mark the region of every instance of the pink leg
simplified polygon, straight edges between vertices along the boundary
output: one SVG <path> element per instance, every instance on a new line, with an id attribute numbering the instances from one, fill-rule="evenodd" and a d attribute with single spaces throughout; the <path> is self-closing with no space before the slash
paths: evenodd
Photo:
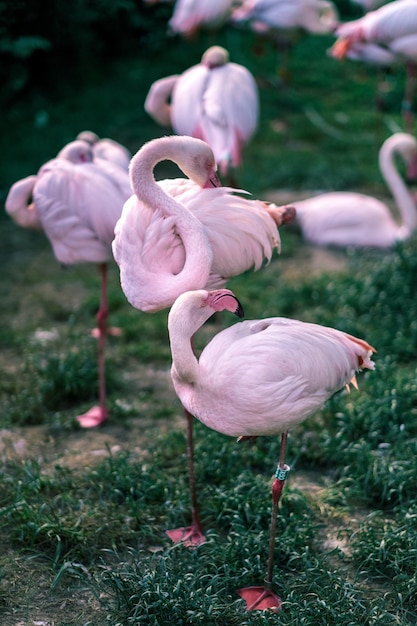
<path id="1" fill-rule="evenodd" d="M 99 310 L 97 314 L 98 330 L 98 363 L 99 385 L 99 405 L 93 407 L 84 414 L 80 415 L 76 418 L 81 427 L 86 428 L 94 428 L 106 422 L 109 416 L 106 406 L 105 375 L 104 344 L 107 332 L 107 265 L 103 263 L 99 267 L 101 275 L 101 298 Z"/>
<path id="2" fill-rule="evenodd" d="M 196 488 L 194 457 L 193 432 L 193 417 L 188 411 L 184 409 L 187 421 L 187 452 L 189 472 L 189 479 L 191 506 L 192 524 L 188 527 L 182 527 L 165 531 L 174 543 L 182 543 L 188 547 L 193 548 L 205 542 L 202 526 L 200 519 Z"/>
<path id="3" fill-rule="evenodd" d="M 281 444 L 279 461 L 272 488 L 272 510 L 270 530 L 269 552 L 267 569 L 267 573 L 263 585 L 238 589 L 237 593 L 247 602 L 246 611 L 271 609 L 276 612 L 281 608 L 281 599 L 272 591 L 276 530 L 276 526 L 278 511 L 278 507 L 284 485 L 285 480 L 290 468 L 285 463 L 285 456 L 288 433 L 283 433 L 281 439 Z"/>

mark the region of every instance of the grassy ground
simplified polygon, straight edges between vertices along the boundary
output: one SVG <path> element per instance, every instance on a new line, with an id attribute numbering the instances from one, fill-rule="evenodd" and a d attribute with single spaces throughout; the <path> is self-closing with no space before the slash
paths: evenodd
<path id="1" fill-rule="evenodd" d="M 123 328 L 123 336 L 108 341 L 107 372 L 111 421 L 94 433 L 78 430 L 74 418 L 96 399 L 96 345 L 88 333 L 97 307 L 99 281 L 94 266 L 60 269 L 44 236 L 20 230 L 3 214 L 1 219 L 1 378 L 0 615 L 2 624 L 92 625 L 117 624 L 226 626 L 268 624 L 404 626 L 417 623 L 416 584 L 417 509 L 414 498 L 417 477 L 416 384 L 417 315 L 415 295 L 416 239 L 389 252 L 355 251 L 315 251 L 304 244 L 297 233 L 282 228 L 282 254 L 260 273 L 242 276 L 229 283 L 244 303 L 247 317 L 284 315 L 331 325 L 363 337 L 377 348 L 376 370 L 359 377 L 360 392 L 341 393 L 291 435 L 288 456 L 292 471 L 283 497 L 278 530 L 275 585 L 284 602 L 280 614 L 246 613 L 235 589 L 260 582 L 264 578 L 269 526 L 269 488 L 278 450 L 278 441 L 260 438 L 255 445 L 241 445 L 196 423 L 197 477 L 208 542 L 195 551 L 171 546 L 163 530 L 189 521 L 184 425 L 169 379 L 170 358 L 164 312 L 151 316 L 131 309 L 119 287 L 117 267 L 110 267 L 110 322 Z M 319 189 L 360 189 L 376 195 L 387 194 L 377 166 L 377 150 L 384 139 L 401 126 L 400 105 L 404 75 L 400 70 L 386 79 L 386 113 L 377 113 L 374 106 L 377 78 L 371 69 L 349 63 L 339 64 L 325 56 L 332 39 L 305 37 L 295 47 L 290 63 L 290 84 L 284 89 L 276 85 L 277 57 L 266 43 L 262 57 L 254 55 L 256 39 L 244 33 L 226 31 L 215 40 L 228 46 L 234 60 L 248 65 L 257 76 L 261 90 L 262 121 L 257 136 L 248 148 L 239 181 L 257 197 L 267 198 L 280 189 L 292 194 Z M 4 130 L 0 139 L 3 156 L 2 198 L 15 180 L 32 173 L 84 127 L 119 140 L 135 152 L 144 141 L 163 133 L 143 112 L 143 101 L 150 84 L 155 78 L 179 71 L 198 61 L 213 37 L 205 35 L 193 45 L 167 40 L 167 50 L 150 63 L 138 50 L 138 58 L 116 63 L 78 88 L 67 86 L 61 99 L 33 98 L 4 112 Z M 202 341 L 232 320 L 223 315 L 203 333 Z"/>

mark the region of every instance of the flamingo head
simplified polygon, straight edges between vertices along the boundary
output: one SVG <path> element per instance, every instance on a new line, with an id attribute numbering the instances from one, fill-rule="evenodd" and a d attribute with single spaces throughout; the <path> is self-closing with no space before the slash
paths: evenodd
<path id="1" fill-rule="evenodd" d="M 67 160 L 75 164 L 89 163 L 93 161 L 93 154 L 91 146 L 83 140 L 76 140 L 69 143 L 58 153 L 57 158 L 62 158 Z"/>
<path id="2" fill-rule="evenodd" d="M 203 65 L 211 69 L 222 66 L 228 63 L 230 58 L 228 51 L 224 48 L 220 46 L 213 46 L 208 48 L 204 54 L 201 61 L 202 65 Z"/>

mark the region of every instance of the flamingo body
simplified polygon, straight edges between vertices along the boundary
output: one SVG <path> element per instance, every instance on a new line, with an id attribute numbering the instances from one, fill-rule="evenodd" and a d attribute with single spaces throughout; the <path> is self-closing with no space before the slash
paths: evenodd
<path id="1" fill-rule="evenodd" d="M 44 231 L 52 246 L 55 257 L 63 264 L 68 265 L 85 262 L 99 263 L 101 278 L 101 304 L 97 315 L 99 344 L 98 355 L 100 404 L 77 418 L 81 427 L 90 428 L 100 425 L 108 419 L 108 412 L 105 403 L 104 342 L 107 331 L 106 263 L 111 259 L 111 244 L 114 234 L 114 226 L 121 213 L 123 203 L 127 196 L 103 169 L 93 163 L 92 149 L 83 141 L 76 141 L 66 146 L 57 158 L 50 160 L 41 167 L 37 175 L 19 181 L 10 189 L 6 203 L 6 209 L 17 223 L 23 226 L 40 228 Z"/>
<path id="2" fill-rule="evenodd" d="M 179 76 L 170 76 L 159 80 L 152 85 L 145 103 L 145 110 L 164 126 L 168 121 L 176 134 L 197 137 L 207 142 L 211 147 L 220 170 L 225 175 L 230 168 L 236 168 L 241 164 L 243 147 L 249 142 L 257 129 L 259 117 L 259 95 L 255 80 L 250 72 L 243 66 L 229 61 L 228 51 L 218 46 L 213 46 L 206 51 L 200 63 L 190 68 Z M 171 97 L 170 106 L 166 103 Z"/>
<path id="3" fill-rule="evenodd" d="M 361 18 L 341 24 L 337 27 L 335 32 L 338 37 L 345 38 L 351 43 L 358 41 L 365 41 L 389 45 L 396 39 L 403 36 L 417 33 L 417 6 L 415 0 L 396 0 L 367 13 Z"/>
<path id="4" fill-rule="evenodd" d="M 328 398 L 352 380 L 356 371 L 362 368 L 373 369 L 374 365 L 370 359 L 373 349 L 367 342 L 332 328 L 280 317 L 240 322 L 218 333 L 206 346 L 197 360 L 192 351 L 191 337 L 215 311 L 227 309 L 233 312 L 239 311 L 238 301 L 232 292 L 223 289 L 210 292 L 203 290 L 184 294 L 178 298 L 171 310 L 168 323 L 173 361 L 171 373 L 175 390 L 184 407 L 208 427 L 230 436 L 248 436 L 275 435 L 288 431 L 320 408 Z"/>
<path id="5" fill-rule="evenodd" d="M 354 192 L 335 192 L 327 193 L 293 203 L 296 210 L 296 220 L 304 237 L 308 242 L 320 245 L 371 247 L 390 248 L 397 242 L 409 238 L 417 226 L 417 209 L 415 200 L 394 166 L 394 155 L 399 153 L 410 166 L 417 162 L 417 140 L 407 133 L 396 133 L 385 141 L 381 148 L 379 158 L 381 171 L 393 195 L 402 219 L 398 223 L 394 218 L 390 209 L 386 204 L 374 197 Z"/>
<path id="6" fill-rule="evenodd" d="M 169 22 L 169 27 L 172 33 L 179 34 L 186 37 L 191 37 L 201 28 L 215 28 L 221 25 L 225 22 L 229 14 L 233 0 L 196 0 L 177 0 L 175 4 L 173 14 Z"/>
<path id="7" fill-rule="evenodd" d="M 231 20 L 235 23 L 245 21 L 250 23 L 252 29 L 260 33 L 275 30 L 287 30 L 302 29 L 313 34 L 323 34 L 331 32 L 337 23 L 337 12 L 333 4 L 324 0 L 244 0 L 244 2 L 233 11 Z"/>
<path id="8" fill-rule="evenodd" d="M 278 224 L 287 219 L 287 209 L 245 198 L 226 187 L 206 187 L 215 174 L 215 160 L 210 147 L 201 140 L 184 136 L 172 136 L 157 139 L 145 144 L 131 162 L 131 180 L 135 194 L 124 205 L 122 215 L 116 226 L 112 252 L 120 268 L 121 286 L 128 300 L 135 308 L 150 312 L 169 307 L 182 292 L 211 285 L 224 285 L 227 279 L 252 268 L 257 269 L 270 260 L 274 249 L 279 247 Z M 164 159 L 171 159 L 193 179 L 176 179 L 156 182 L 152 173 L 156 163 Z"/>

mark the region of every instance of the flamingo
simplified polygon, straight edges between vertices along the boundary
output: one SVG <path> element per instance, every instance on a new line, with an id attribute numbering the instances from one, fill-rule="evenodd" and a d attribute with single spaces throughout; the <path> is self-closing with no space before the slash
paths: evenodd
<path id="1" fill-rule="evenodd" d="M 271 36 L 280 48 L 284 49 L 287 54 L 293 38 L 299 31 L 314 34 L 326 34 L 332 32 L 338 22 L 338 13 L 334 4 L 328 0 L 244 0 L 242 4 L 233 10 L 231 17 L 231 24 L 238 25 L 245 23 L 249 24 L 250 28 L 262 36 Z M 287 68 L 283 68 L 284 77 L 287 72 Z M 284 60 L 285 66 L 288 60 Z"/>
<path id="2" fill-rule="evenodd" d="M 117 222 L 113 244 L 114 257 L 119 266 L 122 290 L 133 307 L 146 312 L 153 312 L 170 307 L 181 293 L 194 289 L 223 286 L 228 279 L 250 269 L 259 270 L 264 261 L 269 262 L 280 241 L 277 226 L 294 218 L 293 207 L 279 207 L 239 196 L 231 188 L 219 187 L 214 156 L 210 147 L 202 140 L 185 136 L 169 136 L 153 140 L 145 144 L 132 159 L 130 169 L 132 187 L 135 193 L 124 205 L 121 218 Z M 190 179 L 181 178 L 156 182 L 152 172 L 157 163 L 166 159 L 174 161 Z M 181 541 L 188 546 L 197 545 L 205 540 L 198 525 L 194 523 L 186 534 L 182 528 L 167 531 L 173 542 Z M 192 418 L 186 414 L 188 456 L 191 475 L 193 470 Z"/>
<path id="3" fill-rule="evenodd" d="M 191 40 L 201 28 L 213 29 L 222 25 L 228 18 L 234 0 L 204 0 L 176 0 L 173 13 L 169 23 L 169 29 L 174 34 L 178 34 Z"/>
<path id="4" fill-rule="evenodd" d="M 85 262 L 99 263 L 101 278 L 101 304 L 97 315 L 98 327 L 98 340 L 99 404 L 76 418 L 82 428 L 92 428 L 102 424 L 109 418 L 106 403 L 104 357 L 104 346 L 106 331 L 107 311 L 107 263 L 112 258 L 111 247 L 116 221 L 120 216 L 126 196 L 120 190 L 93 162 L 92 151 L 84 141 L 78 141 L 66 146 L 60 156 L 45 163 L 36 176 L 29 176 L 15 183 L 9 191 L 5 206 L 6 210 L 15 222 L 21 226 L 43 230 L 50 242 L 55 256 L 60 263 L 67 265 Z"/>
<path id="5" fill-rule="evenodd" d="M 379 159 L 381 172 L 394 198 L 402 219 L 401 223 L 396 222 L 389 207 L 381 201 L 371 196 L 353 192 L 330 192 L 293 203 L 296 210 L 296 220 L 306 241 L 318 245 L 350 246 L 388 248 L 394 246 L 395 242 L 407 240 L 417 227 L 417 210 L 416 201 L 395 167 L 394 158 L 397 153 L 409 164 L 409 169 L 415 170 L 417 163 L 417 140 L 407 133 L 395 133 L 384 142 L 380 150 Z"/>
<path id="6" fill-rule="evenodd" d="M 405 130 L 411 132 L 413 125 L 412 107 L 415 90 L 417 63 L 417 0 L 396 0 L 367 13 L 361 18 L 341 24 L 336 28 L 335 33 L 338 38 L 330 51 L 331 55 L 339 60 L 347 57 L 351 47 L 359 43 L 372 43 L 387 49 L 398 61 L 402 60 L 406 68 L 406 82 L 402 107 L 405 126 Z"/>
<path id="7" fill-rule="evenodd" d="M 279 249 L 280 241 L 277 226 L 294 220 L 293 207 L 282 207 L 243 197 L 232 188 L 219 186 L 214 155 L 208 144 L 197 138 L 173 135 L 152 140 L 144 144 L 132 159 L 130 167 L 131 185 L 134 193 L 125 204 L 121 216 L 116 225 L 112 251 L 120 269 L 121 286 L 128 300 L 134 307 L 146 312 L 153 312 L 170 307 L 181 292 L 194 288 L 223 286 L 228 279 L 252 268 L 258 271 L 264 262 L 270 262 L 274 249 Z M 189 178 L 168 179 L 156 182 L 153 173 L 155 166 L 163 160 L 172 160 Z"/>
<path id="8" fill-rule="evenodd" d="M 215 312 L 227 310 L 243 318 L 243 309 L 235 294 L 227 289 L 215 290 L 198 290 L 182 294 L 173 305 L 168 316 L 168 327 L 172 358 L 171 376 L 175 391 L 186 412 L 195 417 L 207 427 L 223 434 L 241 439 L 281 434 L 281 447 L 277 471 L 272 487 L 273 512 L 271 522 L 268 564 L 264 585 L 237 590 L 239 595 L 247 601 L 247 610 L 280 607 L 280 600 L 272 590 L 275 536 L 278 505 L 286 476 L 290 468 L 284 463 L 288 431 L 320 409 L 334 393 L 351 383 L 357 387 L 355 373 L 364 368 L 375 369 L 371 356 L 375 350 L 365 341 L 330 327 L 279 317 L 244 321 L 229 327 L 215 335 L 205 347 L 197 360 L 193 352 L 192 337 Z"/>
<path id="9" fill-rule="evenodd" d="M 159 123 L 165 126 L 171 125 L 176 134 L 197 137 L 207 142 L 211 147 L 222 175 L 227 175 L 241 165 L 243 148 L 250 141 L 257 129 L 259 118 L 259 93 L 254 77 L 244 66 L 229 61 L 229 52 L 221 46 L 211 46 L 203 55 L 200 63 L 191 67 L 181 75 L 175 75 L 160 79 L 152 85 L 145 101 L 145 110 Z"/>
<path id="10" fill-rule="evenodd" d="M 95 133 L 93 131 L 85 130 L 78 134 L 76 139 L 82 140 L 88 143 L 92 147 L 94 158 L 99 158 L 108 161 L 117 165 L 126 171 L 128 170 L 131 157 L 130 151 L 124 146 L 115 140 L 108 138 L 101 138 Z"/>

